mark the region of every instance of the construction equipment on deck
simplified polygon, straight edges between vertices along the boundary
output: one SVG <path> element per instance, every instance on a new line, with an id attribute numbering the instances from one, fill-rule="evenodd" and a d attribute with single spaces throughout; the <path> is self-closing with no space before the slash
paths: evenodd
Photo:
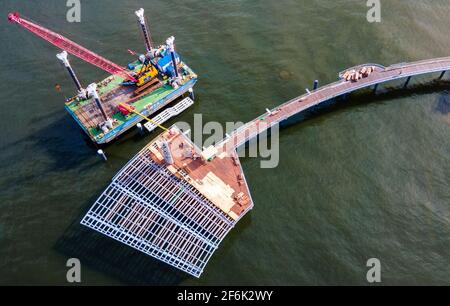
<path id="1" fill-rule="evenodd" d="M 79 58 L 108 72 L 114 75 L 118 75 L 127 80 L 136 81 L 135 77 L 123 67 L 120 66 L 89 50 L 63 36 L 50 30 L 21 17 L 18 12 L 8 14 L 8 20 L 21 26 L 38 36 L 59 48 L 66 51 Z"/>

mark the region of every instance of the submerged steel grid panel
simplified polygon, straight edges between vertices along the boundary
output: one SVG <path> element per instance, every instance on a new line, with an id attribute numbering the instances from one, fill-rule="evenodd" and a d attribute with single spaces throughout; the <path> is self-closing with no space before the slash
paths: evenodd
<path id="1" fill-rule="evenodd" d="M 235 222 L 216 207 L 193 187 L 185 181 L 173 176 L 165 167 L 160 166 L 149 158 L 149 149 L 142 151 L 122 169 L 84 217 L 81 223 L 103 234 L 167 263 L 194 276 L 199 277 L 210 258 L 220 243 L 233 226 Z"/>

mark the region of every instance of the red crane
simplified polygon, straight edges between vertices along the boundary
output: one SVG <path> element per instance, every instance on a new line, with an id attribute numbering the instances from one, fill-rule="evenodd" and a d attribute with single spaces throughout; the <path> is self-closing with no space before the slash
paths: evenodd
<path id="1" fill-rule="evenodd" d="M 135 82 L 137 81 L 133 75 L 123 67 L 114 63 L 95 53 L 85 48 L 61 35 L 34 23 L 21 17 L 19 13 L 15 12 L 8 15 L 8 20 L 13 23 L 16 23 L 38 36 L 59 48 L 66 51 L 71 54 L 114 75 L 117 75 L 127 80 Z"/>

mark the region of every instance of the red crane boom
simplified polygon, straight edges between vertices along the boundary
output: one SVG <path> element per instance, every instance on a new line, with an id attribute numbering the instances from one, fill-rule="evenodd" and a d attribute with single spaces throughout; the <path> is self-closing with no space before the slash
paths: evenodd
<path id="1" fill-rule="evenodd" d="M 126 80 L 137 81 L 133 75 L 123 67 L 114 63 L 95 53 L 85 48 L 61 35 L 34 23 L 21 17 L 18 12 L 8 14 L 8 20 L 13 23 L 16 23 L 38 36 L 56 46 L 81 59 L 106 71 L 111 74 L 120 76 Z"/>

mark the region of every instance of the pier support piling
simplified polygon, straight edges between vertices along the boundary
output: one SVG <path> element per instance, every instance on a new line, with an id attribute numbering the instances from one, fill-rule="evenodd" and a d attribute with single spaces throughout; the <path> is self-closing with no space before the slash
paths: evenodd
<path id="1" fill-rule="evenodd" d="M 443 78 L 447 71 L 443 71 L 440 76 L 439 79 L 440 80 Z"/>

